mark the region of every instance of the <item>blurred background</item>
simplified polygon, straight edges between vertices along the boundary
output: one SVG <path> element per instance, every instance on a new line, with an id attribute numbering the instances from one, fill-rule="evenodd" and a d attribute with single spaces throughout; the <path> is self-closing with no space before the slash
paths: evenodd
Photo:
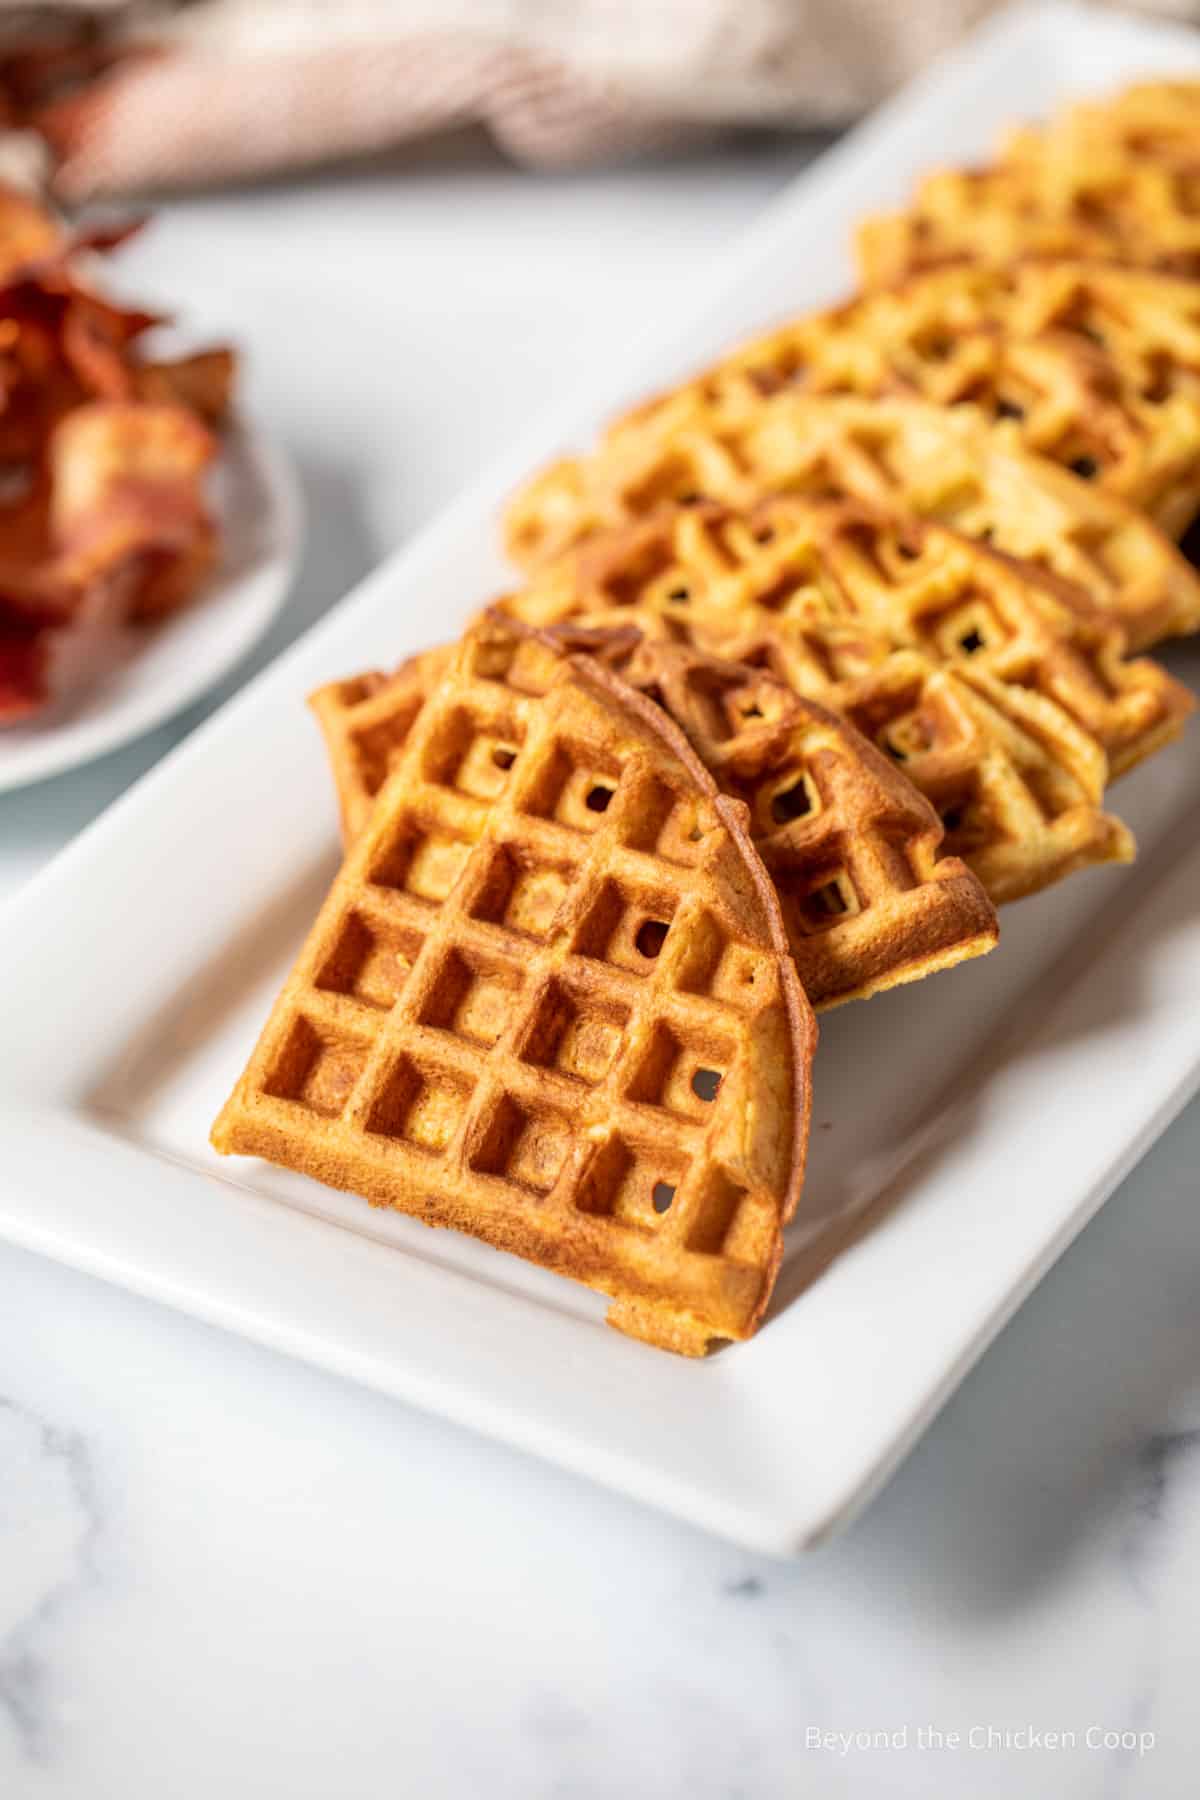
<path id="1" fill-rule="evenodd" d="M 12 163 L 41 169 L 63 199 L 198 186 L 366 156 L 473 128 L 519 165 L 558 169 L 679 151 L 735 130 L 763 131 L 842 126 L 883 97 L 997 8 L 991 0 L 710 0 L 258 0 L 83 0 L 39 6 L 6 1 L 0 9 L 0 110 Z M 1142 10 L 1185 19 L 1197 13 L 1197 0 L 1142 0 Z"/>

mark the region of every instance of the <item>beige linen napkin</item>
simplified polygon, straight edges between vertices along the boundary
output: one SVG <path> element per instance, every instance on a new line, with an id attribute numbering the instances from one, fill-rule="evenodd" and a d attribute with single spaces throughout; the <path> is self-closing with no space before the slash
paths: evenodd
<path id="1" fill-rule="evenodd" d="M 611 159 L 663 148 L 722 126 L 839 125 L 882 97 L 996 7 L 996 0 L 344 0 L 74 0 L 43 6 L 0 0 L 0 118 L 17 140 L 49 144 L 57 190 L 65 199 L 227 180 L 379 150 L 467 124 L 483 125 L 510 156 L 532 164 L 550 166 Z M 1151 0 L 1151 9 L 1191 17 L 1200 0 Z"/>

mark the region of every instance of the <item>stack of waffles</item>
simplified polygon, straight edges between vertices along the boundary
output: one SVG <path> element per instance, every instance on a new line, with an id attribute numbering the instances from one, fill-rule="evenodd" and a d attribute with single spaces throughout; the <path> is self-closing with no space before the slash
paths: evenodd
<path id="1" fill-rule="evenodd" d="M 903 213 L 866 222 L 857 237 L 863 292 L 838 308 L 787 321 L 613 423 L 593 447 L 539 472 L 509 506 L 505 537 L 521 581 L 478 615 L 460 643 L 327 685 L 312 698 L 331 762 L 346 848 L 342 869 L 214 1132 L 218 1150 L 257 1155 L 574 1276 L 611 1297 L 610 1324 L 647 1342 L 690 1354 L 754 1333 L 766 1310 L 789 1219 L 820 1219 L 802 1193 L 816 1011 L 872 996 L 979 956 L 997 943 L 997 906 L 1135 852 L 1130 831 L 1107 807 L 1107 785 L 1181 734 L 1192 695 L 1143 651 L 1200 627 L 1200 580 L 1177 544 L 1200 509 L 1200 88 L 1145 85 L 1010 138 L 991 169 L 930 176 Z"/>

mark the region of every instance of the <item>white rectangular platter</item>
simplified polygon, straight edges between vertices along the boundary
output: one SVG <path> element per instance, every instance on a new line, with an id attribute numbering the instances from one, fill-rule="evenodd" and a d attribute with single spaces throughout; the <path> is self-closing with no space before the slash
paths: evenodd
<path id="1" fill-rule="evenodd" d="M 461 1237 L 429 1230 L 261 1164 L 223 1162 L 207 1149 L 207 1133 L 335 866 L 335 817 L 321 751 L 302 699 L 318 682 L 396 658 L 444 633 L 508 580 L 496 550 L 498 506 L 523 472 L 563 447 L 583 443 L 609 412 L 777 315 L 827 301 L 848 286 L 847 234 L 862 212 L 900 198 L 923 167 L 983 155 L 1000 126 L 1077 94 L 1155 71 L 1200 71 L 1200 38 L 1081 10 L 1045 7 L 1007 14 L 852 136 L 785 195 L 725 260 L 699 309 L 532 433 L 499 468 L 116 805 L 10 905 L 0 923 L 0 1232 L 25 1245 L 557 1461 L 757 1549 L 789 1554 L 843 1526 L 874 1492 L 1032 1286 L 1200 1083 L 1200 761 L 1195 735 L 1122 784 L 1116 802 L 1143 845 L 1137 867 L 1088 873 L 1005 914 L 1001 949 L 984 961 L 826 1018 L 816 1068 L 810 1180 L 828 1202 L 872 1207 L 873 1225 L 817 1279 L 792 1256 L 760 1337 L 696 1364 L 656 1352 L 606 1330 L 600 1298 Z M 1184 678 L 1200 678 L 1200 653 L 1172 657 Z"/>

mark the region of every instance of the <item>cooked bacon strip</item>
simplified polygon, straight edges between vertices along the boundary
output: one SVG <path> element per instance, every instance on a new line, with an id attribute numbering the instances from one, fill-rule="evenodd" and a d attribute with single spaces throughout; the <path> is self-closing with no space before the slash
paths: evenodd
<path id="1" fill-rule="evenodd" d="M 215 551 L 215 530 L 204 499 L 203 481 L 216 451 L 215 439 L 193 415 L 178 407 L 134 402 L 99 402 L 73 410 L 56 428 L 50 447 L 51 489 L 50 532 L 56 551 L 51 578 L 80 592 L 118 572 L 129 581 L 131 563 L 138 563 L 128 602 L 130 617 L 153 618 L 176 609 L 194 590 L 211 565 Z"/>
<path id="2" fill-rule="evenodd" d="M 11 723 L 36 711 L 46 702 L 47 632 L 15 623 L 0 613 L 0 723 Z"/>

